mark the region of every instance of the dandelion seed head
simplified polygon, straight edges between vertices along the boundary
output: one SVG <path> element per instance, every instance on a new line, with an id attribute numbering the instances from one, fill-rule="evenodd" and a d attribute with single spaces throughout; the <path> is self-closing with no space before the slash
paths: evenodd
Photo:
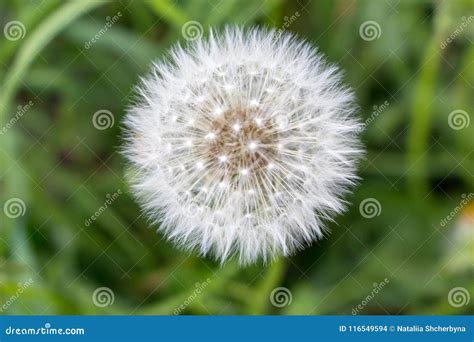
<path id="1" fill-rule="evenodd" d="M 327 230 L 325 222 L 345 210 L 344 196 L 356 181 L 356 163 L 362 152 L 359 141 L 354 134 L 361 127 L 354 114 L 356 108 L 351 90 L 343 85 L 337 67 L 328 63 L 311 45 L 289 34 L 256 29 L 229 28 L 219 35 L 212 31 L 209 38 L 197 39 L 185 47 L 178 45 L 171 50 L 169 60 L 154 64 L 152 71 L 137 88 L 137 100 L 130 108 L 125 120 L 125 141 L 124 152 L 130 162 L 131 180 L 134 193 L 151 219 L 167 237 L 181 247 L 197 251 L 202 255 L 213 255 L 222 262 L 236 254 L 243 265 L 260 259 L 267 261 L 280 255 L 289 255 L 322 237 Z"/>

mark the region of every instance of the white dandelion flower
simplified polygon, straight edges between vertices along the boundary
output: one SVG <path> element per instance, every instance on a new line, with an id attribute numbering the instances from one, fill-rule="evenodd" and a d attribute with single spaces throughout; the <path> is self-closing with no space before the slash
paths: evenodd
<path id="1" fill-rule="evenodd" d="M 151 73 L 137 88 L 137 100 L 129 110 L 125 120 L 125 154 L 131 163 L 132 189 L 148 215 L 166 237 L 182 248 L 196 250 L 202 255 L 213 255 L 222 262 L 236 254 L 243 265 L 260 259 L 266 261 L 281 255 L 287 256 L 323 237 L 326 221 L 343 212 L 346 204 L 343 197 L 356 180 L 356 163 L 362 151 L 354 132 L 361 128 L 354 115 L 355 107 L 352 91 L 340 83 L 341 76 L 336 66 L 331 65 L 310 45 L 287 33 L 279 35 L 273 30 L 229 28 L 219 35 L 211 31 L 209 38 L 197 39 L 185 47 L 178 45 L 172 49 L 168 60 L 154 64 Z"/>

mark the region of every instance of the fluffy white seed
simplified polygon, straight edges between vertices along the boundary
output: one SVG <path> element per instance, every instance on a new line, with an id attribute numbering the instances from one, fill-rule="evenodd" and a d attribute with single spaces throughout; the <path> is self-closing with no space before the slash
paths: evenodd
<path id="1" fill-rule="evenodd" d="M 223 262 L 235 254 L 243 265 L 260 259 L 265 261 L 280 255 L 289 255 L 322 237 L 325 230 L 325 221 L 342 212 L 345 206 L 343 197 L 356 180 L 356 162 L 362 152 L 359 141 L 353 134 L 361 128 L 354 116 L 353 92 L 340 83 L 340 73 L 336 67 L 327 63 L 313 47 L 289 34 L 255 29 L 228 28 L 223 34 L 210 33 L 209 39 L 199 39 L 184 47 L 177 45 L 171 51 L 169 60 L 154 64 L 152 71 L 137 88 L 137 100 L 129 110 L 125 120 L 125 153 L 130 162 L 133 191 L 152 221 L 159 224 L 159 230 L 181 247 L 198 251 L 201 255 L 212 255 Z"/>

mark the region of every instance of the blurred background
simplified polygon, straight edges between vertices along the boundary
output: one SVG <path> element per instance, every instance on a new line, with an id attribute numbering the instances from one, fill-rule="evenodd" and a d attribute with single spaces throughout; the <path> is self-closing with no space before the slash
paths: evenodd
<path id="1" fill-rule="evenodd" d="M 0 314 L 234 314 L 474 314 L 474 116 L 474 5 L 472 0 L 419 1 L 283 0 L 184 0 L 126 1 L 0 0 L 0 228 Z M 234 23 L 246 26 L 261 25 L 295 33 L 314 44 L 345 71 L 345 82 L 355 88 L 365 129 L 361 136 L 368 151 L 360 166 L 361 181 L 349 198 L 350 210 L 330 224 L 332 234 L 289 259 L 242 268 L 232 261 L 220 267 L 217 263 L 178 251 L 150 226 L 130 194 L 125 178 L 125 162 L 120 153 L 120 123 L 134 86 L 153 60 L 159 59 L 172 44 L 207 35 L 211 26 L 219 28 Z"/>

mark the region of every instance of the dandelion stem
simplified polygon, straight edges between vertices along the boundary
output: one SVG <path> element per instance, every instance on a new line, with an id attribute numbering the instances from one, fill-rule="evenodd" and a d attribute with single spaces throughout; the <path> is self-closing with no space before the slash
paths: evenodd
<path id="1" fill-rule="evenodd" d="M 253 301 L 249 305 L 248 314 L 257 315 L 265 314 L 266 311 L 270 304 L 270 297 L 271 291 L 275 288 L 280 284 L 285 272 L 286 268 L 286 260 L 283 258 L 279 258 L 274 262 L 270 265 L 267 272 L 260 283 L 259 283 L 254 292 Z"/>
<path id="2" fill-rule="evenodd" d="M 420 70 L 420 74 L 415 85 L 413 104 L 411 112 L 411 125 L 408 137 L 408 183 L 410 189 L 416 197 L 423 197 L 426 193 L 428 188 L 426 163 L 429 151 L 430 129 L 430 121 L 432 116 L 433 100 L 436 96 L 435 92 L 436 86 L 436 80 L 441 58 L 439 51 L 440 42 L 443 41 L 450 19 L 447 9 L 447 3 L 445 2 L 438 7 L 436 12 L 435 23 L 435 32 L 428 43 L 425 51 Z"/>
<path id="3" fill-rule="evenodd" d="M 182 25 L 185 24 L 188 19 L 186 15 L 173 4 L 170 4 L 168 0 L 157 0 L 148 2 L 151 8 L 155 11 L 157 15 L 163 17 L 163 19 L 167 20 L 178 29 L 181 29 Z"/>
<path id="4" fill-rule="evenodd" d="M 104 3 L 97 1 L 82 1 L 80 2 L 71 2 L 64 5 L 50 15 L 32 32 L 26 37 L 24 42 L 20 47 L 17 55 L 11 67 L 5 77 L 3 85 L 0 91 L 0 127 L 3 127 L 6 120 L 6 115 L 11 108 L 14 95 L 27 71 L 29 67 L 42 49 L 63 29 L 72 21 L 82 14 Z M 14 197 L 23 196 L 23 200 L 27 197 L 26 188 L 26 182 L 24 178 L 24 172 L 17 163 L 11 161 L 17 161 L 17 142 L 15 138 L 15 132 L 9 132 L 10 139 L 6 139 L 6 135 L 0 135 L 0 146 L 2 146 L 2 158 L 0 161 L 1 171 L 5 184 L 5 193 L 6 197 Z M 14 254 L 19 256 L 21 262 L 30 265 L 34 265 L 32 260 L 21 258 L 29 255 L 27 243 L 23 243 L 26 228 L 22 220 L 9 220 L 5 222 L 4 230 L 13 234 L 11 244 L 11 248 L 17 252 Z M 12 165 L 8 169 L 6 165 Z"/>

